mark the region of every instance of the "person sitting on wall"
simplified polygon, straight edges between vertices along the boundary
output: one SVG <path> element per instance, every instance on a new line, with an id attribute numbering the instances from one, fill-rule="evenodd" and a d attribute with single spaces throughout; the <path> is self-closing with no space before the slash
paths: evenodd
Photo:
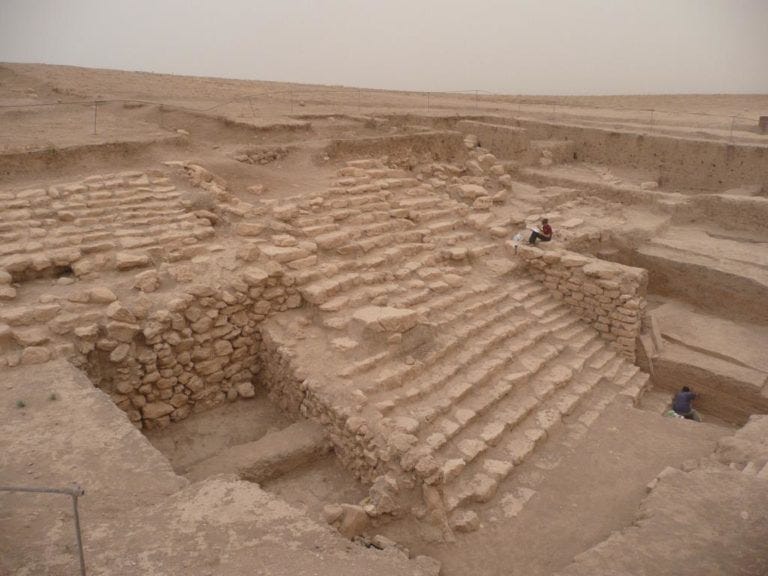
<path id="1" fill-rule="evenodd" d="M 551 227 L 548 222 L 547 218 L 542 219 L 542 224 L 541 229 L 535 227 L 531 228 L 531 234 L 529 240 L 529 245 L 535 245 L 537 238 L 544 242 L 550 241 L 552 238 L 553 232 Z"/>
<path id="2" fill-rule="evenodd" d="M 698 396 L 692 392 L 688 386 L 683 386 L 680 392 L 675 395 L 672 404 L 672 408 L 675 413 L 687 419 L 701 422 L 701 418 L 698 412 L 693 407 L 693 400 Z"/>

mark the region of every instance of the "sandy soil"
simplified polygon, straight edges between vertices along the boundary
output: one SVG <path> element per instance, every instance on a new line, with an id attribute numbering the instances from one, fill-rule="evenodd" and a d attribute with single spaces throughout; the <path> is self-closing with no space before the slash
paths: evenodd
<path id="1" fill-rule="evenodd" d="M 604 126 L 737 141 L 768 142 L 768 135 L 757 135 L 757 119 L 768 111 L 768 95 L 670 95 L 579 97 L 490 95 L 481 91 L 465 94 L 399 92 L 341 87 L 191 77 L 46 65 L 4 64 L 0 66 L 0 105 L 30 105 L 101 100 L 166 103 L 166 110 L 178 108 L 207 113 L 247 123 L 260 124 L 285 121 L 309 114 L 379 114 L 394 113 L 436 114 L 455 113 L 509 114 L 563 122 L 570 121 Z M 25 109 L 5 109 L 3 113 L 14 112 L 13 129 L 5 131 L 0 147 L 69 145 L 74 132 L 84 139 L 93 138 L 92 104 L 59 106 L 50 112 L 49 123 L 60 128 L 50 132 L 39 133 L 35 140 L 25 127 Z M 137 109 L 119 110 L 120 120 L 97 121 L 98 134 L 105 138 L 123 136 L 123 131 L 136 131 L 136 124 L 122 119 L 131 115 L 145 115 L 147 133 L 151 132 L 151 122 L 161 124 L 161 112 L 148 105 Z"/>

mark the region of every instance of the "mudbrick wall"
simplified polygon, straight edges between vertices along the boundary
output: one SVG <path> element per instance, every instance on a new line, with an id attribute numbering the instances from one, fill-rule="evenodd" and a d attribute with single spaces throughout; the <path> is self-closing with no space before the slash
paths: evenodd
<path id="1" fill-rule="evenodd" d="M 434 160 L 462 159 L 466 154 L 463 142 L 464 136 L 461 132 L 445 131 L 430 131 L 411 134 L 341 140 L 335 140 L 328 145 L 326 152 L 329 157 L 335 159 L 370 157 L 385 155 L 390 155 L 392 160 L 412 160 L 416 158 L 423 162 Z"/>
<path id="2" fill-rule="evenodd" d="M 117 301 L 110 304 L 102 321 L 75 330 L 77 359 L 95 384 L 109 393 L 117 405 L 126 412 L 134 423 L 148 429 L 162 427 L 187 417 L 190 413 L 212 407 L 225 401 L 255 395 L 253 381 L 260 372 L 259 351 L 262 341 L 257 325 L 272 313 L 301 306 L 302 299 L 293 286 L 293 278 L 275 266 L 269 271 L 250 265 L 222 288 L 199 284 L 187 286 L 178 295 L 150 313 Z"/>
<path id="3" fill-rule="evenodd" d="M 457 123 L 457 128 L 463 132 L 475 135 L 482 146 L 498 156 L 506 158 L 527 151 L 529 144 L 529 138 L 526 130 L 519 127 L 503 125 L 468 120 L 464 120 Z"/>
<path id="4" fill-rule="evenodd" d="M 646 305 L 645 297 L 648 283 L 648 274 L 646 270 L 600 260 L 564 250 L 541 249 L 534 247 L 522 246 L 516 251 L 534 277 L 567 303 L 606 339 L 613 342 L 629 360 L 635 361 L 636 341 L 641 332 Z"/>
<path id="5" fill-rule="evenodd" d="M 758 185 L 768 186 L 768 147 L 762 146 L 735 145 L 722 142 L 676 138 L 668 136 L 642 134 L 588 127 L 529 121 L 517 121 L 518 126 L 526 129 L 531 140 L 574 140 L 579 161 L 602 163 L 617 166 L 629 166 L 649 170 L 657 171 L 660 185 L 714 191 L 746 185 Z"/>

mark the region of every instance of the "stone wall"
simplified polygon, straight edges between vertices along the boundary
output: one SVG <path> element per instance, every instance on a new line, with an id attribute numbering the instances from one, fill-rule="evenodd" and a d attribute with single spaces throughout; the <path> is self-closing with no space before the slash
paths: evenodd
<path id="1" fill-rule="evenodd" d="M 300 306 L 302 301 L 294 286 L 294 277 L 284 274 L 279 266 L 268 267 L 269 271 L 250 265 L 221 286 L 195 284 L 184 287 L 171 299 L 149 311 L 146 304 L 114 302 L 106 309 L 106 318 L 89 326 L 75 329 L 76 362 L 86 369 L 95 384 L 110 394 L 117 405 L 126 412 L 134 423 L 146 428 L 157 428 L 187 417 L 192 412 L 210 408 L 225 401 L 255 395 L 253 383 L 262 368 L 258 357 L 262 339 L 257 326 L 272 313 Z"/>
<path id="2" fill-rule="evenodd" d="M 369 422 L 353 413 L 346 400 L 337 402 L 326 392 L 321 394 L 321 386 L 297 368 L 290 351 L 273 337 L 267 330 L 262 333 L 262 345 L 260 349 L 260 358 L 263 369 L 262 382 L 267 388 L 270 399 L 284 411 L 320 422 L 325 428 L 335 452 L 344 466 L 364 482 L 373 482 L 376 477 L 384 473 L 386 464 L 383 459 L 381 447 L 376 445 L 374 432 L 368 425 L 375 425 L 375 417 Z"/>
<path id="3" fill-rule="evenodd" d="M 519 246 L 517 253 L 535 278 L 541 282 L 558 297 L 567 303 L 606 339 L 613 342 L 628 359 L 635 360 L 636 341 L 641 332 L 646 305 L 646 293 L 649 275 L 646 270 L 600 260 L 564 250 Z"/>

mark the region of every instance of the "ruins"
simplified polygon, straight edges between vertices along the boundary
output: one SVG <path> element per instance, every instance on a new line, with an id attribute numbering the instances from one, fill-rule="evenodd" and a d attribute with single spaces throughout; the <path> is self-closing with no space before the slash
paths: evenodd
<path id="1" fill-rule="evenodd" d="M 657 114 L 650 126 L 629 106 L 619 115 L 605 112 L 616 103 L 557 101 L 557 116 L 546 101 L 455 95 L 421 95 L 343 90 L 34 65 L 0 65 L 0 248 L 1 486 L 83 486 L 80 515 L 88 574 L 527 574 L 766 574 L 768 565 L 768 137 L 756 120 L 768 97 L 755 97 L 755 124 L 728 129 L 707 118 Z M 78 565 L 70 509 L 53 495 L 0 492 L 0 574 L 75 574 Z M 702 423 L 664 416 L 672 394 L 685 384 L 698 393 Z M 527 245 L 528 230 L 547 216 L 555 229 L 553 241 Z"/>

